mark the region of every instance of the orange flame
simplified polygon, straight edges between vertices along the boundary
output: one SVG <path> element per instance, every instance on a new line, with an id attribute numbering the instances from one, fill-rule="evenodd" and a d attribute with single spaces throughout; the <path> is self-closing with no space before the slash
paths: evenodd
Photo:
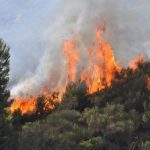
<path id="1" fill-rule="evenodd" d="M 68 62 L 68 77 L 70 82 L 74 82 L 76 81 L 77 65 L 79 61 L 80 57 L 79 52 L 76 50 L 76 46 L 75 42 L 71 41 L 67 40 L 69 41 L 65 41 L 64 46 L 64 52 L 66 55 Z"/>
<path id="2" fill-rule="evenodd" d="M 104 30 L 97 30 L 96 35 L 97 42 L 98 46 L 98 48 L 95 48 L 89 49 L 88 54 L 89 61 L 89 65 L 87 69 L 83 70 L 82 77 L 81 75 L 81 80 L 86 82 L 88 89 L 90 94 L 102 89 L 111 85 L 111 82 L 114 78 L 115 72 L 120 72 L 121 70 L 121 68 L 116 64 L 113 52 L 110 45 L 102 39 L 103 31 Z"/>
<path id="3" fill-rule="evenodd" d="M 19 98 L 17 97 L 13 103 L 10 108 L 11 112 L 14 112 L 18 110 L 19 109 L 20 110 L 22 115 L 35 113 L 36 111 L 36 101 L 34 97 L 28 98 L 29 99 L 25 98 Z"/>
<path id="4" fill-rule="evenodd" d="M 77 46 L 75 42 L 71 40 L 65 41 L 63 51 L 66 57 L 67 61 L 67 74 L 68 78 L 66 80 L 66 84 L 64 84 L 63 88 L 64 89 L 60 91 L 65 91 L 67 82 L 75 82 L 78 80 L 84 81 L 85 82 L 88 89 L 88 93 L 91 94 L 106 87 L 110 87 L 112 81 L 115 77 L 115 72 L 120 72 L 121 68 L 119 67 L 115 61 L 114 54 L 112 49 L 109 43 L 105 42 L 102 37 L 104 33 L 104 30 L 97 30 L 96 33 L 96 41 L 94 45 L 94 46 L 87 51 L 88 62 L 88 66 L 83 69 L 80 73 L 78 72 L 78 68 L 79 62 L 81 62 L 80 57 L 81 59 L 80 54 L 78 50 L 77 51 Z M 20 108 L 22 115 L 31 114 L 32 114 L 36 113 L 37 109 L 37 96 L 33 96 L 35 97 L 25 98 L 17 98 L 11 106 L 10 110 L 13 112 Z M 54 108 L 54 104 L 49 103 L 49 99 L 52 101 L 56 102 L 60 102 L 60 99 L 56 98 L 58 96 L 56 96 L 49 94 L 49 91 L 45 91 L 48 88 L 44 88 L 44 94 L 45 92 L 47 100 L 44 107 L 44 111 L 51 110 Z M 78 77 L 79 74 L 82 76 Z"/>
<path id="5" fill-rule="evenodd" d="M 139 63 L 143 63 L 144 61 L 144 56 L 143 55 L 139 55 L 129 63 L 129 67 L 134 70 L 136 70 L 138 66 Z"/>
<path id="6" fill-rule="evenodd" d="M 18 109 L 20 110 L 22 115 L 29 115 L 34 114 L 36 113 L 38 108 L 37 109 L 38 98 L 41 96 L 33 96 L 29 97 L 14 97 L 15 101 L 13 103 L 10 108 L 10 110 L 12 113 L 18 110 Z M 59 103 L 59 99 L 57 93 L 52 93 L 51 95 L 47 95 L 43 94 L 44 102 L 43 100 L 44 104 L 44 105 L 42 109 L 43 111 L 47 112 L 53 109 L 54 109 L 54 105 L 55 103 Z"/>

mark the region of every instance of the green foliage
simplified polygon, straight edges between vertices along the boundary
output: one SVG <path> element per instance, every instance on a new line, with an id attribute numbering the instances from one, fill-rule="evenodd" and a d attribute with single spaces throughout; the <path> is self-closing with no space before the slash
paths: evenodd
<path id="1" fill-rule="evenodd" d="M 79 111 L 83 111 L 85 108 L 90 106 L 90 104 L 87 98 L 87 89 L 85 84 L 80 82 L 76 83 L 72 83 L 67 86 L 65 94 L 63 96 L 62 103 L 61 105 L 62 109 L 74 109 Z"/>
<path id="2" fill-rule="evenodd" d="M 13 126 L 15 130 L 20 130 L 22 122 L 23 122 L 23 120 L 20 109 L 16 110 L 11 116 L 11 118 L 12 126 Z"/>
<path id="3" fill-rule="evenodd" d="M 4 42 L 1 38 L 0 41 L 0 148 L 1 150 L 6 149 L 6 146 L 8 143 L 10 136 L 11 133 L 10 124 L 7 118 L 7 114 L 6 107 L 8 106 L 9 90 L 7 90 L 7 85 L 9 78 L 9 57 L 10 59 L 9 52 L 9 48 Z"/>
<path id="4" fill-rule="evenodd" d="M 105 108 L 101 109 L 96 108 L 88 109 L 85 110 L 81 118 L 81 120 L 87 124 L 89 132 L 91 136 L 102 136 L 100 137 L 106 140 L 106 142 L 112 142 L 113 140 L 114 145 L 116 142 L 116 146 L 120 146 L 121 149 L 125 149 L 125 147 L 129 144 L 130 140 L 130 138 L 129 138 L 133 132 L 134 132 L 136 123 L 132 118 L 136 116 L 134 114 L 134 116 L 129 113 L 126 113 L 123 106 L 119 104 L 113 104 L 109 105 L 109 103 Z M 120 145 L 117 144 L 119 141 Z"/>
<path id="5" fill-rule="evenodd" d="M 11 115 L 11 119 L 9 119 L 4 112 L 0 117 L 0 150 L 61 150 L 59 149 L 68 150 L 149 150 L 150 144 L 150 92 L 147 86 L 148 77 L 150 77 L 150 62 L 138 63 L 138 68 L 134 72 L 131 68 L 124 69 L 119 73 L 117 73 L 111 87 L 102 90 L 88 96 L 86 85 L 80 82 L 69 84 L 63 97 L 61 105 L 53 103 L 52 99 L 57 99 L 58 94 L 54 93 L 52 97 L 39 96 L 37 99 L 37 110 L 35 114 L 30 116 L 22 116 L 20 110 L 18 110 Z M 7 103 L 8 93 L 9 93 L 6 89 L 8 79 L 9 63 L 9 49 L 1 40 L 0 45 L 0 57 L 2 57 L 0 63 L 2 63 L 5 69 L 0 70 L 1 77 L 0 78 L 0 97 L 4 96 L 0 105 L 3 111 Z M 56 106 L 53 111 L 49 111 L 46 106 L 50 104 Z"/>
<path id="6" fill-rule="evenodd" d="M 103 138 L 99 136 L 100 137 L 94 137 L 92 138 L 81 142 L 80 145 L 84 148 L 82 149 L 89 150 L 93 150 L 106 149 L 107 145 L 108 147 L 106 140 Z"/>
<path id="7" fill-rule="evenodd" d="M 5 144 L 6 145 L 9 138 L 9 133 L 10 135 L 9 131 L 10 132 L 9 128 L 10 130 L 9 124 L 4 115 L 3 117 L 1 114 L 0 119 L 0 149 L 3 150 L 5 148 Z"/>
<path id="8" fill-rule="evenodd" d="M 1 38 L 0 41 L 0 112 L 1 114 L 8 105 L 8 102 L 7 102 L 9 95 L 9 91 L 6 89 L 9 78 L 9 59 L 10 57 L 9 52 L 9 48 L 4 42 Z"/>
<path id="9" fill-rule="evenodd" d="M 147 87 L 147 77 L 149 72 L 147 71 L 150 69 L 144 66 L 143 65 L 142 69 L 140 68 L 134 71 L 128 68 L 129 69 L 124 69 L 119 75 L 119 72 L 116 76 L 116 80 L 114 82 L 113 80 L 112 86 L 96 93 L 92 96 L 90 98 L 91 103 L 96 106 L 103 107 L 108 103 L 110 103 L 110 102 L 123 104 L 125 107 L 126 111 L 128 111 L 131 109 L 135 109 L 139 112 L 143 112 L 144 111 L 143 102 L 145 101 L 149 101 L 150 99 L 150 92 Z M 146 65 L 149 67 L 150 65 Z M 143 70 L 144 67 L 145 70 Z"/>
<path id="10" fill-rule="evenodd" d="M 76 147 L 79 147 L 78 144 L 81 139 L 84 139 L 85 134 L 85 130 L 79 123 L 78 125 L 78 120 L 80 116 L 80 113 L 75 111 L 68 110 L 64 110 L 64 111 L 55 112 L 48 116 L 46 120 L 37 121 L 33 123 L 29 123 L 23 126 L 23 130 L 19 138 L 19 144 L 18 149 L 21 150 L 26 150 L 24 149 L 32 150 L 36 150 L 40 149 L 45 150 L 58 150 L 63 148 L 64 150 L 77 149 Z"/>
<path id="11" fill-rule="evenodd" d="M 109 104 L 102 109 L 97 108 L 89 108 L 84 110 L 84 112 L 80 113 L 74 110 L 68 110 L 56 111 L 48 115 L 46 119 L 38 121 L 31 123 L 26 123 L 23 127 L 22 131 L 19 138 L 18 149 L 23 150 L 27 149 L 30 150 L 39 150 L 37 149 L 46 150 L 57 150 L 61 149 L 68 150 L 72 149 L 75 150 L 97 150 L 101 149 L 110 150 L 126 150 L 130 143 L 131 137 L 135 130 L 137 125 L 136 123 L 138 114 L 133 110 L 129 113 L 125 113 L 123 105 L 117 104 Z"/>
<path id="12" fill-rule="evenodd" d="M 150 148 L 150 141 L 145 141 L 142 145 L 141 150 L 149 150 Z"/>
<path id="13" fill-rule="evenodd" d="M 92 140 L 91 139 L 89 140 L 83 141 L 80 143 L 80 147 L 81 146 L 86 149 L 88 150 L 89 149 L 93 148 L 95 146 L 92 144 Z"/>
<path id="14" fill-rule="evenodd" d="M 150 102 L 145 101 L 144 104 L 144 110 L 145 110 L 142 117 L 143 121 L 145 124 L 149 124 L 150 127 Z"/>

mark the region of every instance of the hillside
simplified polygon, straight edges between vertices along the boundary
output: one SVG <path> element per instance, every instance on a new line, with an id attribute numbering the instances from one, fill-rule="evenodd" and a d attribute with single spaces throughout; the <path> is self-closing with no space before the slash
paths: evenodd
<path id="1" fill-rule="evenodd" d="M 112 150 L 149 150 L 150 144 L 150 92 L 149 88 L 150 64 L 149 62 L 139 62 L 135 69 L 127 68 L 123 69 L 120 73 L 116 73 L 115 78 L 110 87 L 98 91 L 92 94 L 88 94 L 86 84 L 79 82 L 69 84 L 63 98 L 61 103 L 55 103 L 55 108 L 47 113 L 42 113 L 43 107 L 37 108 L 41 114 L 28 115 L 22 116 L 19 111 L 15 111 L 12 115 L 12 128 L 11 126 L 12 134 L 12 138 L 10 135 L 9 146 L 14 147 L 15 150 L 59 150 L 63 148 L 63 150 Z M 15 145 L 13 144 L 15 139 Z"/>

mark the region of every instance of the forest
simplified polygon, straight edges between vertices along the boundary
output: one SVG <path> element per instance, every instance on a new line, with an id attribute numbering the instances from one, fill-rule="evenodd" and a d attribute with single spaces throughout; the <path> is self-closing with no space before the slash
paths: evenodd
<path id="1" fill-rule="evenodd" d="M 33 114 L 27 115 L 23 115 L 20 109 L 15 110 L 14 113 L 10 112 L 9 108 L 12 104 L 13 100 L 10 100 L 10 92 L 7 87 L 9 80 L 9 72 L 10 68 L 9 64 L 10 56 L 10 49 L 5 42 L 1 38 L 0 43 L 0 150 L 150 150 L 150 87 L 149 83 L 150 71 L 150 61 L 144 61 L 138 62 L 136 68 L 132 69 L 128 67 L 121 70 L 121 72 L 116 72 L 115 77 L 110 86 L 90 94 L 87 92 L 87 88 L 85 83 L 81 81 L 69 83 L 64 94 L 63 94 L 61 103 L 55 102 L 43 95 L 39 95 L 36 100 L 36 110 Z M 53 109 L 45 110 L 45 104 L 48 100 L 54 107 Z M 57 93 L 53 93 L 53 98 L 57 98 Z"/>

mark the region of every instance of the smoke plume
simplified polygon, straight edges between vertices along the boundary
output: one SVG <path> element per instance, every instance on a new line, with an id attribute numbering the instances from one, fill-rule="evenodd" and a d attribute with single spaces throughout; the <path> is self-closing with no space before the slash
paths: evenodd
<path id="1" fill-rule="evenodd" d="M 42 39 L 46 44 L 42 50 L 41 48 L 42 54 L 36 59 L 40 59 L 37 64 L 35 71 L 31 71 L 28 76 L 23 76 L 18 81 L 11 85 L 11 94 L 14 95 L 30 94 L 34 94 L 42 89 L 53 90 L 59 90 L 64 83 L 67 77 L 66 72 L 66 62 L 65 57 L 63 53 L 63 45 L 64 41 L 68 39 L 72 39 L 76 41 L 78 45 L 78 48 L 84 60 L 84 56 L 87 50 L 92 44 L 95 39 L 95 32 L 97 28 L 105 27 L 106 29 L 105 38 L 111 45 L 114 51 L 116 59 L 120 61 L 122 65 L 127 65 L 129 61 L 137 55 L 142 53 L 148 57 L 150 56 L 150 41 L 149 43 L 150 33 L 149 28 L 150 24 L 149 19 L 150 21 L 150 4 L 148 0 L 139 1 L 141 0 L 132 0 L 134 1 L 126 0 L 74 0 L 76 1 L 68 0 L 63 0 L 56 5 L 58 5 L 54 12 L 54 17 L 53 22 L 49 21 L 41 34 L 42 35 Z"/>

